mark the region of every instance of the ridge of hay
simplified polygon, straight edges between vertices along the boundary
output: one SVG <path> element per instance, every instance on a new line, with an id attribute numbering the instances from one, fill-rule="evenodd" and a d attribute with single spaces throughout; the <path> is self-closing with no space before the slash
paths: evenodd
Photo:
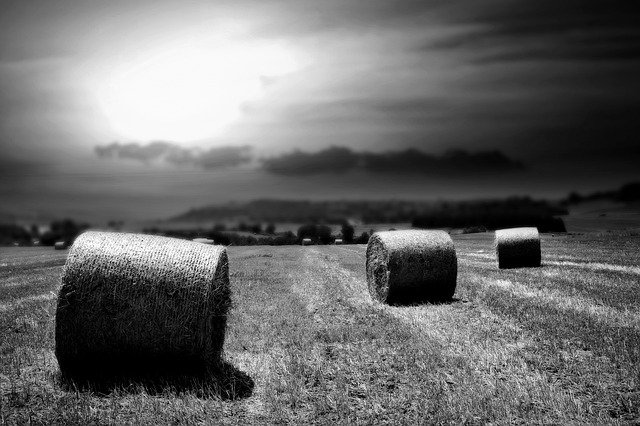
<path id="1" fill-rule="evenodd" d="M 539 232 L 537 228 L 533 227 L 523 227 L 519 228 L 513 228 L 496 230 L 494 243 L 495 247 L 498 266 L 499 269 L 526 267 L 539 267 L 541 263 L 541 249 Z"/>
<path id="2" fill-rule="evenodd" d="M 212 245 L 214 244 L 214 240 L 206 238 L 195 238 L 191 241 L 199 243 Z"/>
<path id="3" fill-rule="evenodd" d="M 455 293 L 457 274 L 457 259 L 453 242 L 448 234 L 442 231 L 407 230 L 409 231 L 388 231 L 375 233 L 369 240 L 366 253 L 366 267 L 369 292 L 374 299 L 391 304 L 405 304 L 425 302 L 437 302 L 450 300 Z"/>
<path id="4" fill-rule="evenodd" d="M 227 255 L 225 248 L 158 236 L 90 231 L 79 236 L 71 248 L 64 267 L 56 312 L 55 351 L 63 376 L 85 376 L 140 373 L 164 374 L 172 370 L 205 371 L 216 367 L 220 362 L 226 327 L 226 317 L 230 302 Z"/>

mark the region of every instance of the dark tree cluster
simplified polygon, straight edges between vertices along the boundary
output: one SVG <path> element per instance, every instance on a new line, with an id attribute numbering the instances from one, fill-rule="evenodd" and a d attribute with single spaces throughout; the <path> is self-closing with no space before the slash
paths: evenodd
<path id="1" fill-rule="evenodd" d="M 41 244 L 45 246 L 53 246 L 58 241 L 64 241 L 66 245 L 71 245 L 77 236 L 85 230 L 88 229 L 90 225 L 86 223 L 77 223 L 70 219 L 62 219 L 64 220 L 54 221 L 50 224 L 50 229 L 42 234 L 40 237 Z"/>
<path id="2" fill-rule="evenodd" d="M 545 202 L 533 200 L 527 197 L 495 201 L 485 201 L 450 203 L 444 203 L 428 212 L 418 216 L 413 220 L 412 225 L 418 228 L 465 228 L 492 229 L 528 226 L 536 226 L 540 232 L 565 232 L 566 230 L 563 220 L 557 216 L 567 213 L 564 209 L 555 207 Z"/>
<path id="3" fill-rule="evenodd" d="M 190 240 L 196 238 L 205 238 L 212 239 L 216 244 L 241 246 L 252 245 L 293 245 L 298 244 L 298 238 L 293 232 L 289 231 L 281 233 L 269 235 L 247 235 L 232 231 L 223 231 L 219 230 L 215 227 L 208 230 L 202 229 L 191 229 L 161 230 L 157 228 L 152 228 L 144 229 L 143 233 L 155 235 L 161 235 L 170 237 Z"/>
<path id="4" fill-rule="evenodd" d="M 21 226 L 13 224 L 0 224 L 0 245 L 6 246 L 15 244 L 24 245 L 31 245 L 32 237 L 31 233 Z"/>
<path id="5" fill-rule="evenodd" d="M 570 204 L 576 204 L 584 202 L 600 200 L 608 200 L 625 203 L 640 201 L 640 182 L 631 182 L 633 183 L 628 183 L 620 187 L 619 189 L 611 191 L 599 191 L 586 195 L 582 195 L 576 192 L 572 192 L 565 200 L 565 203 Z"/>

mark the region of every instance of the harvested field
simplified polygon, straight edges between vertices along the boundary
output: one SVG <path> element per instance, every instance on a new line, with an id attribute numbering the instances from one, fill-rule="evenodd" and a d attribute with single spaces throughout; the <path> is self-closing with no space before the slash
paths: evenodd
<path id="1" fill-rule="evenodd" d="M 458 280 L 453 303 L 400 307 L 373 302 L 367 290 L 364 245 L 334 246 L 228 247 L 233 306 L 229 314 L 224 359 L 255 382 L 250 393 L 202 397 L 198 386 L 177 388 L 169 384 L 161 391 L 146 389 L 143 384 L 118 388 L 104 395 L 91 390 L 69 391 L 60 386 L 54 350 L 54 318 L 59 279 L 67 251 L 55 251 L 48 248 L 0 248 L 0 423 L 229 423 L 233 424 L 314 423 L 550 423 L 628 424 L 640 421 L 640 293 L 639 288 L 640 236 L 624 234 L 542 236 L 542 267 L 502 270 L 496 267 L 492 233 L 454 236 L 458 263 Z"/>

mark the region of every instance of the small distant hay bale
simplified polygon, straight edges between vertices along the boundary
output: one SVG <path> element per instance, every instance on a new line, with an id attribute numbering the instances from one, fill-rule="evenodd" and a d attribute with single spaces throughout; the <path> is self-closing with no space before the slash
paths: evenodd
<path id="1" fill-rule="evenodd" d="M 191 241 L 204 244 L 212 245 L 214 244 L 214 240 L 205 238 L 196 238 Z"/>
<path id="2" fill-rule="evenodd" d="M 63 250 L 67 248 L 67 244 L 63 241 L 57 241 L 59 242 L 55 242 L 54 247 L 55 250 Z"/>
<path id="3" fill-rule="evenodd" d="M 368 288 L 372 297 L 381 302 L 391 304 L 407 304 L 425 302 L 439 302 L 451 300 L 455 292 L 457 275 L 457 259 L 454 246 L 450 236 L 445 231 L 430 231 L 406 230 L 404 231 L 388 231 L 375 233 L 369 240 L 366 252 L 366 267 Z"/>
<path id="4" fill-rule="evenodd" d="M 341 239 L 335 239 L 334 242 L 334 244 L 339 245 L 343 244 L 343 240 Z"/>
<path id="5" fill-rule="evenodd" d="M 100 378 L 138 376 L 161 376 L 176 372 L 180 374 L 201 374 L 213 370 L 220 365 L 230 298 L 227 254 L 225 248 L 158 236 L 90 231 L 79 236 L 71 248 L 62 275 L 62 284 L 58 297 L 55 332 L 55 352 L 63 376 L 74 378 Z"/>
<path id="6" fill-rule="evenodd" d="M 499 269 L 526 267 L 539 267 L 541 263 L 541 248 L 539 232 L 536 227 L 524 227 L 520 228 L 503 229 L 495 231 L 495 247 L 498 265 Z"/>
<path id="7" fill-rule="evenodd" d="M 303 246 L 312 245 L 313 243 L 311 239 L 309 238 L 304 238 L 301 243 Z"/>

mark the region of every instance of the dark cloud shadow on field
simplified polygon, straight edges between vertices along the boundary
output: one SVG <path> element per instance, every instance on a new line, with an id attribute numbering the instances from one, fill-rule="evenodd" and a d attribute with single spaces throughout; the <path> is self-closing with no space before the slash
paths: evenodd
<path id="1" fill-rule="evenodd" d="M 57 381 L 65 391 L 75 391 L 92 392 L 100 396 L 108 396 L 114 392 L 137 393 L 141 391 L 154 395 L 170 392 L 178 394 L 188 393 L 193 394 L 200 398 L 219 398 L 223 400 L 234 400 L 247 398 L 252 395 L 255 383 L 249 375 L 227 362 L 223 363 L 212 371 L 205 373 L 188 371 L 183 373 L 178 371 L 163 375 L 138 375 L 134 374 L 118 375 L 110 375 L 102 374 L 90 377 L 67 377 L 58 372 Z M 98 365 L 95 370 L 100 370 Z"/>

